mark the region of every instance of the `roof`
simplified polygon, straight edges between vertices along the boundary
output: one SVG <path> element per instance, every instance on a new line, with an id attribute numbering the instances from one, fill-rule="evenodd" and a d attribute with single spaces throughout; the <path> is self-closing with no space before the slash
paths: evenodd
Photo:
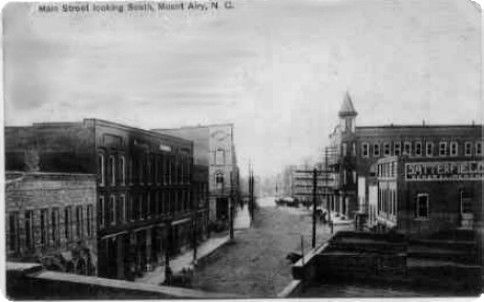
<path id="1" fill-rule="evenodd" d="M 355 110 L 350 96 L 348 91 L 347 91 L 344 97 L 343 102 L 341 108 L 339 112 L 339 116 L 343 117 L 344 116 L 353 116 L 357 115 L 357 114 L 356 110 Z"/>

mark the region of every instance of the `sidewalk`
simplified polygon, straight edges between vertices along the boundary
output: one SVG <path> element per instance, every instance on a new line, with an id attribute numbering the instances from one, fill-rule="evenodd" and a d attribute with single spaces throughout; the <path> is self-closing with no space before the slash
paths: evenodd
<path id="1" fill-rule="evenodd" d="M 230 239 L 228 235 L 227 236 L 210 238 L 201 243 L 197 249 L 197 261 L 207 256 L 220 247 L 227 243 Z M 193 250 L 190 250 L 170 260 L 170 267 L 175 274 L 179 272 L 184 268 L 191 267 L 193 264 Z M 156 267 L 152 272 L 146 272 L 143 277 L 137 278 L 136 277 L 135 282 L 145 283 L 159 285 L 165 280 L 165 265 Z M 238 210 L 234 222 L 234 229 L 238 230 L 250 228 L 250 217 L 247 206 L 244 206 L 244 209 Z"/>
<path id="2" fill-rule="evenodd" d="M 229 236 L 223 236 L 225 237 L 214 238 L 210 238 L 205 241 L 198 246 L 197 251 L 197 260 L 207 256 L 220 247 L 229 241 Z M 156 267 L 152 272 L 146 272 L 143 277 L 137 278 L 136 277 L 135 282 L 146 283 L 156 285 L 160 285 L 165 279 L 165 265 Z M 192 266 L 193 258 L 193 250 L 190 250 L 170 260 L 170 267 L 174 273 L 178 273 L 184 268 Z"/>

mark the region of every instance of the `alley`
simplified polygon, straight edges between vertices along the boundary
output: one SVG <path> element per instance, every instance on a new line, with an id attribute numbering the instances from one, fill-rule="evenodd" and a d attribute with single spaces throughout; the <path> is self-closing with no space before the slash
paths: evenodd
<path id="1" fill-rule="evenodd" d="M 290 252 L 301 252 L 300 237 L 303 234 L 304 242 L 304 250 L 309 251 L 311 242 L 311 213 L 305 209 L 297 208 L 275 207 L 274 203 L 266 200 L 260 202 L 265 207 L 260 207 L 257 211 L 251 228 L 238 231 L 234 241 L 223 246 L 210 255 L 197 267 L 192 285 L 193 288 L 216 292 L 229 292 L 245 296 L 249 298 L 274 297 L 292 280 L 290 263 L 285 257 Z M 320 244 L 330 238 L 329 227 L 318 223 L 317 244 Z M 348 224 L 336 226 L 337 230 L 352 227 Z"/>

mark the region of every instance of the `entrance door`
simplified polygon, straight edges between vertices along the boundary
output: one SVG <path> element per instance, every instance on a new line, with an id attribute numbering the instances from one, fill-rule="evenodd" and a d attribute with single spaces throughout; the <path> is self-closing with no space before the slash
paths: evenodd
<path id="1" fill-rule="evenodd" d="M 471 195 L 469 191 L 461 190 L 460 195 L 460 204 L 461 228 L 467 229 L 471 229 L 473 228 L 474 216 L 472 210 L 472 193 Z"/>
<path id="2" fill-rule="evenodd" d="M 221 220 L 225 220 L 228 219 L 228 198 L 217 198 L 216 208 L 217 216 L 216 218 Z"/>

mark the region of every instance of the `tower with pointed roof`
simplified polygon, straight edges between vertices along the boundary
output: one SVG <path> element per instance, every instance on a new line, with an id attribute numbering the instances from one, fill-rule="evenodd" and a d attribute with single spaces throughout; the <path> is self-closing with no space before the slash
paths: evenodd
<path id="1" fill-rule="evenodd" d="M 338 113 L 342 126 L 343 133 L 344 132 L 355 133 L 355 121 L 357 114 L 356 110 L 354 108 L 351 97 L 348 91 L 347 91 L 344 97 L 343 102 L 341 108 Z"/>

